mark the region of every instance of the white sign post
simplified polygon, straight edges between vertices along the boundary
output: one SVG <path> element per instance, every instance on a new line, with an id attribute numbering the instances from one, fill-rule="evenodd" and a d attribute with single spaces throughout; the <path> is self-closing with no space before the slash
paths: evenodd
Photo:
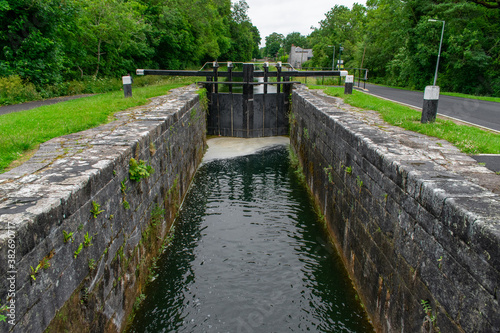
<path id="1" fill-rule="evenodd" d="M 130 97 L 132 97 L 132 79 L 130 75 L 126 75 L 128 76 L 122 76 L 123 89 L 125 98 Z"/>
<path id="2" fill-rule="evenodd" d="M 439 98 L 440 89 L 439 86 L 426 86 L 424 93 L 424 97 L 423 106 L 422 110 L 421 123 L 430 123 L 434 122 L 436 118 Z"/>
<path id="3" fill-rule="evenodd" d="M 352 94 L 354 80 L 354 76 L 352 75 L 346 75 L 345 80 L 345 87 L 344 94 Z"/>

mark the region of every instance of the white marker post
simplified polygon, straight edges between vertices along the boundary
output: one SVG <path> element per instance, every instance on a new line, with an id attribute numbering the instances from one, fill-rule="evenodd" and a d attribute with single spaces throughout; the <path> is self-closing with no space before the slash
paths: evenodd
<path id="1" fill-rule="evenodd" d="M 422 110 L 421 123 L 430 123 L 434 122 L 436 118 L 439 98 L 440 89 L 439 86 L 426 86 L 425 88 L 423 106 Z"/>
<path id="2" fill-rule="evenodd" d="M 130 97 L 132 97 L 132 79 L 130 75 L 126 75 L 128 76 L 122 76 L 123 87 L 124 95 L 125 98 Z"/>
<path id="3" fill-rule="evenodd" d="M 352 75 L 346 75 L 345 82 L 345 87 L 344 94 L 352 94 L 354 80 L 354 76 Z"/>

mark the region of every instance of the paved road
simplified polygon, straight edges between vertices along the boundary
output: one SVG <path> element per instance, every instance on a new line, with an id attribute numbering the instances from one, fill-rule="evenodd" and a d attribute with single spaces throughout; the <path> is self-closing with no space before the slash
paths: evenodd
<path id="1" fill-rule="evenodd" d="M 483 101 L 450 96 L 440 95 L 438 106 L 438 114 L 442 114 L 448 116 L 467 122 L 475 124 L 495 130 L 500 131 L 500 103 L 496 102 Z M 406 90 L 384 87 L 370 84 L 366 84 L 366 88 L 368 93 L 410 105 L 418 108 L 422 108 L 423 102 L 423 92 L 410 91 Z"/>
<path id="2" fill-rule="evenodd" d="M 3 106 L 0 106 L 0 115 L 15 112 L 33 109 L 45 105 L 49 105 L 69 100 L 75 99 L 93 95 L 91 94 L 85 94 L 81 95 L 77 95 L 61 97 L 54 98 L 38 101 L 26 102 L 26 103 Z"/>

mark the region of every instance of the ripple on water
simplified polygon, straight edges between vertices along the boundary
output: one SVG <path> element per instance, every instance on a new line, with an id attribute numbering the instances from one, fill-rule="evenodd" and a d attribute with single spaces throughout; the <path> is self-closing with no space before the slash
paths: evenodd
<path id="1" fill-rule="evenodd" d="M 343 332 L 373 332 L 338 257 L 331 246 L 311 203 L 306 189 L 299 183 L 289 162 L 287 148 L 281 144 L 267 149 L 260 147 L 248 155 L 226 159 L 215 158 L 207 159 L 198 171 L 178 217 L 175 238 L 172 245 L 158 261 L 158 278 L 149 285 L 146 291 L 147 297 L 137 314 L 130 330 L 134 332 L 286 332 L 290 331 Z"/>

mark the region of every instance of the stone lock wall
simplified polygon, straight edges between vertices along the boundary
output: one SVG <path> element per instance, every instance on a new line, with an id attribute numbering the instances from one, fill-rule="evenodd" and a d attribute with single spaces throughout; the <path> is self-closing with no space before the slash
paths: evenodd
<path id="1" fill-rule="evenodd" d="M 328 228 L 377 331 L 386 332 L 500 332 L 500 217 L 499 176 L 481 166 L 445 141 L 427 137 L 387 125 L 373 112 L 362 112 L 342 104 L 340 100 L 326 97 L 303 88 L 294 90 L 292 99 L 291 130 L 291 142 L 302 166 L 309 187 L 326 220 Z"/>
<path id="2" fill-rule="evenodd" d="M 24 165 L 0 176 L 0 305 L 6 304 L 12 307 L 6 322 L 0 323 L 0 330 L 7 332 L 69 331 L 74 332 L 117 332 L 123 329 L 133 308 L 140 300 L 141 291 L 148 279 L 149 268 L 163 248 L 177 210 L 204 153 L 206 137 L 206 116 L 195 87 L 191 86 L 172 90 L 168 95 L 153 99 L 150 105 L 119 113 L 116 121 L 90 130 L 54 139 L 42 145 L 36 155 Z M 129 170 L 131 157 L 156 170 L 149 177 L 136 181 L 130 179 Z"/>

